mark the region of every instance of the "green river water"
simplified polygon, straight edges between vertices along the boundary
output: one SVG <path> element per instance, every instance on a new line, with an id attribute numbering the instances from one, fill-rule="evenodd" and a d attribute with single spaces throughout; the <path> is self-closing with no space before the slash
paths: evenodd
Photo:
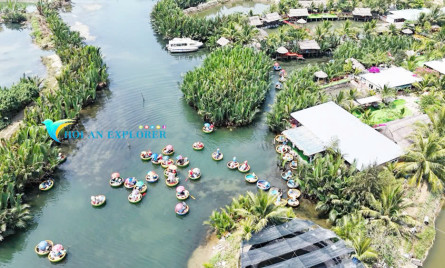
<path id="1" fill-rule="evenodd" d="M 35 220 L 30 228 L 8 238 L 0 244 L 0 267 L 50 267 L 48 260 L 37 256 L 32 249 L 40 240 L 49 239 L 68 247 L 68 257 L 58 266 L 71 267 L 186 267 L 188 259 L 199 244 L 204 242 L 209 227 L 201 225 L 213 210 L 229 203 L 232 197 L 249 191 L 256 191 L 255 186 L 246 184 L 240 172 L 228 170 L 224 164 L 235 155 L 240 161 L 248 160 L 254 172 L 262 178 L 267 178 L 273 185 L 285 188 L 276 166 L 276 154 L 272 143 L 273 135 L 267 130 L 264 111 L 251 126 L 235 129 L 219 129 L 209 136 L 201 132 L 202 122 L 194 110 L 184 102 L 178 84 L 182 80 L 181 75 L 199 65 L 208 52 L 204 50 L 191 54 L 173 55 L 164 50 L 165 44 L 152 30 L 148 16 L 155 2 L 150 1 L 99 1 L 76 0 L 71 12 L 63 14 L 64 20 L 71 25 L 88 27 L 90 36 L 88 43 L 100 46 L 109 67 L 110 81 L 110 90 L 101 93 L 96 104 L 85 109 L 82 113 L 79 128 L 87 131 L 136 130 L 139 125 L 166 125 L 166 140 L 131 140 L 87 139 L 65 142 L 63 148 L 70 158 L 55 173 L 56 185 L 50 192 L 40 193 L 35 190 L 30 194 Z M 149 149 L 159 152 L 166 144 L 173 144 L 177 155 L 181 154 L 189 157 L 191 161 L 190 167 L 199 167 L 203 174 L 201 181 L 185 181 L 184 175 L 187 169 L 181 170 L 181 182 L 197 200 L 187 200 L 191 211 L 186 217 L 177 217 L 174 212 L 174 207 L 177 202 L 173 188 L 168 188 L 162 180 L 149 186 L 148 192 L 140 204 L 132 205 L 127 200 L 129 191 L 123 188 L 113 189 L 107 184 L 111 172 L 118 171 L 125 177 L 134 176 L 141 180 L 148 170 L 154 170 L 160 175 L 164 169 L 139 160 L 139 151 Z M 102 208 L 93 209 L 88 201 L 92 194 L 106 194 L 108 203 Z M 314 218 L 313 206 L 304 200 L 296 213 L 301 217 Z M 224 161 L 214 162 L 209 155 L 219 147 L 225 156 Z M 205 149 L 200 152 L 192 151 L 191 144 L 199 140 L 205 142 Z M 271 89 L 262 111 L 269 110 L 276 92 Z M 431 254 L 441 259 L 438 248 L 445 243 L 438 243 Z M 20 75 L 27 68 L 25 64 L 12 69 Z M 299 65 L 283 64 L 288 70 L 295 69 Z M 10 77 L 1 69 L 0 80 Z M 10 56 L 13 61 L 20 58 L 20 52 Z M 3 45 L 4 33 L 0 33 L 0 49 Z M 445 217 L 440 217 L 439 224 L 445 225 Z M 33 72 L 39 72 L 39 68 L 34 65 Z M 272 73 L 272 85 L 276 78 Z M 30 56 L 40 55 L 41 51 Z"/>

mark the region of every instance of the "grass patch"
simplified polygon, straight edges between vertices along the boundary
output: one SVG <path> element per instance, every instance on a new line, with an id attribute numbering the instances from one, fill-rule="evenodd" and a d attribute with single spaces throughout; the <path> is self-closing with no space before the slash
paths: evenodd
<path id="1" fill-rule="evenodd" d="M 352 79 L 349 78 L 345 78 L 343 79 L 329 83 L 320 87 L 320 89 L 322 89 L 333 86 L 348 82 Z"/>
<path id="2" fill-rule="evenodd" d="M 235 232 L 228 237 L 225 242 L 223 250 L 214 255 L 209 261 L 209 262 L 204 264 L 204 268 L 225 267 L 238 267 L 238 263 L 240 247 L 242 238 L 240 232 Z"/>
<path id="3" fill-rule="evenodd" d="M 338 16 L 334 14 L 326 13 L 322 13 L 320 14 L 309 14 L 308 18 L 310 19 L 323 18 L 337 18 Z"/>
<path id="4" fill-rule="evenodd" d="M 436 232 L 435 231 L 434 227 L 430 226 L 426 226 L 417 236 L 418 239 L 413 246 L 414 246 L 414 257 L 419 259 L 423 259 L 426 253 L 429 249 L 435 237 Z"/>
<path id="5" fill-rule="evenodd" d="M 400 119 L 410 115 L 412 115 L 412 111 L 411 111 L 405 107 L 406 101 L 402 99 L 398 99 L 386 105 L 382 103 L 379 107 L 370 107 L 366 110 L 370 110 L 370 118 L 364 118 L 364 112 L 354 111 L 353 114 L 369 125 L 381 124 L 398 119 Z"/>

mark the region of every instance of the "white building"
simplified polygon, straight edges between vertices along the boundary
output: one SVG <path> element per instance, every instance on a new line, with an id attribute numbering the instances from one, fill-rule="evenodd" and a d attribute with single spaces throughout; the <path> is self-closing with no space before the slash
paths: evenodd
<path id="1" fill-rule="evenodd" d="M 368 86 L 368 88 L 373 89 L 381 90 L 385 85 L 390 88 L 401 89 L 411 87 L 413 83 L 423 80 L 415 74 L 401 67 L 393 67 L 386 69 L 382 69 L 377 73 L 367 73 L 359 75 L 360 81 Z"/>
<path id="2" fill-rule="evenodd" d="M 402 149 L 392 141 L 369 126 L 363 123 L 359 119 L 342 108 L 333 102 L 329 102 L 292 113 L 291 115 L 298 123 L 298 127 L 283 131 L 283 133 L 291 143 L 305 154 L 310 157 L 317 153 L 322 152 L 335 143 L 347 162 L 351 164 L 355 162 L 358 169 L 362 170 L 374 164 L 379 165 L 396 159 L 403 154 Z"/>
<path id="3" fill-rule="evenodd" d="M 444 59 L 432 61 L 426 62 L 423 64 L 429 68 L 439 72 L 441 75 L 445 75 L 445 58 L 442 58 Z"/>

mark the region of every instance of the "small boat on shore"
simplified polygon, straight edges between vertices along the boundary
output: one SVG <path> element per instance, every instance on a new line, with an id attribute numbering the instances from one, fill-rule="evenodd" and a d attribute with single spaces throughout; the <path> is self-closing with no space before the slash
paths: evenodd
<path id="1" fill-rule="evenodd" d="M 299 185 L 297 181 L 293 179 L 289 179 L 287 182 L 287 187 L 291 189 L 294 189 L 298 187 Z"/>
<path id="2" fill-rule="evenodd" d="M 179 178 L 175 176 L 171 175 L 169 175 L 167 179 L 165 181 L 167 186 L 171 187 L 175 186 L 179 184 Z"/>
<path id="3" fill-rule="evenodd" d="M 282 179 L 287 181 L 287 180 L 291 179 L 293 174 L 292 174 L 291 170 L 286 171 L 288 172 L 283 172 L 281 173 L 281 177 Z"/>
<path id="4" fill-rule="evenodd" d="M 184 167 L 188 166 L 190 162 L 188 158 L 189 157 L 184 157 L 181 155 L 180 154 L 177 158 L 176 162 L 176 166 L 180 167 Z"/>
<path id="5" fill-rule="evenodd" d="M 50 253 L 51 249 L 52 249 L 53 243 L 51 240 L 42 240 L 44 241 L 40 241 L 35 247 L 35 252 L 40 256 L 44 256 Z"/>
<path id="6" fill-rule="evenodd" d="M 296 199 L 289 198 L 287 201 L 287 205 L 291 207 L 295 207 L 299 206 L 299 201 Z"/>
<path id="7" fill-rule="evenodd" d="M 217 151 L 212 153 L 212 159 L 216 161 L 219 161 L 223 159 L 223 153 L 221 153 L 218 147 Z"/>
<path id="8" fill-rule="evenodd" d="M 67 157 L 61 153 L 59 153 L 57 158 L 58 164 L 60 164 L 64 163 L 67 159 Z"/>
<path id="9" fill-rule="evenodd" d="M 228 168 L 234 170 L 232 169 L 237 169 L 239 166 L 240 165 L 239 162 L 236 161 L 236 157 L 233 157 L 232 161 L 229 161 L 227 164 L 227 166 Z"/>
<path id="10" fill-rule="evenodd" d="M 291 151 L 291 147 L 287 145 L 285 145 L 281 144 L 283 145 L 278 145 L 276 148 L 276 152 L 281 154 L 285 154 L 290 152 Z"/>
<path id="11" fill-rule="evenodd" d="M 172 38 L 166 46 L 167 50 L 172 53 L 180 53 L 193 52 L 198 50 L 203 44 L 202 42 L 197 41 L 193 40 L 190 38 Z"/>
<path id="12" fill-rule="evenodd" d="M 133 189 L 134 189 L 138 190 L 141 194 L 145 193 L 147 191 L 148 187 L 143 181 L 138 181 L 134 187 Z"/>
<path id="13" fill-rule="evenodd" d="M 289 153 L 285 153 L 282 157 L 283 160 L 289 162 L 293 161 L 294 157 L 293 155 Z"/>
<path id="14" fill-rule="evenodd" d="M 280 134 L 275 136 L 274 140 L 279 143 L 283 143 L 287 141 L 286 137 L 284 135 Z"/>
<path id="15" fill-rule="evenodd" d="M 179 200 L 186 200 L 190 195 L 189 191 L 184 188 L 186 187 L 182 186 L 178 186 L 176 189 L 176 198 Z"/>
<path id="16" fill-rule="evenodd" d="M 153 153 L 150 151 L 142 151 L 140 154 L 140 156 L 141 160 L 146 161 L 148 161 L 152 159 L 152 157 Z"/>
<path id="17" fill-rule="evenodd" d="M 43 191 L 47 191 L 53 188 L 54 184 L 54 180 L 53 179 L 50 179 L 46 180 L 39 184 L 39 190 Z"/>
<path id="18" fill-rule="evenodd" d="M 275 84 L 275 89 L 277 90 L 281 90 L 282 88 L 282 83 L 278 82 Z"/>
<path id="19" fill-rule="evenodd" d="M 189 170 L 188 174 L 188 178 L 192 180 L 196 180 L 201 178 L 201 173 L 199 168 L 194 168 L 191 170 Z"/>
<path id="20" fill-rule="evenodd" d="M 99 207 L 103 205 L 104 203 L 105 205 L 106 200 L 106 196 L 104 195 L 98 195 L 96 196 L 91 196 L 91 205 L 94 207 Z"/>
<path id="21" fill-rule="evenodd" d="M 137 179 L 135 177 L 131 177 L 126 179 L 125 178 L 124 187 L 128 189 L 133 189 L 137 182 Z"/>
<path id="22" fill-rule="evenodd" d="M 244 163 L 238 167 L 238 171 L 242 172 L 243 173 L 248 173 L 246 172 L 250 171 L 250 165 L 248 165 L 247 161 L 248 160 L 244 161 Z"/>
<path id="23" fill-rule="evenodd" d="M 201 142 L 200 141 L 193 143 L 193 145 L 192 146 L 194 150 L 199 151 L 204 149 L 204 144 Z"/>
<path id="24" fill-rule="evenodd" d="M 152 183 L 157 182 L 159 178 L 158 174 L 157 174 L 153 171 L 149 171 L 146 176 L 146 178 L 145 176 L 147 182 Z"/>
<path id="25" fill-rule="evenodd" d="M 172 145 L 169 145 L 165 146 L 162 150 L 162 154 L 169 156 L 173 154 L 174 153 L 174 149 Z"/>
<path id="26" fill-rule="evenodd" d="M 154 153 L 151 160 L 152 164 L 159 165 L 157 164 L 161 164 L 162 159 L 162 155 L 157 155 L 159 154 Z"/>
<path id="27" fill-rule="evenodd" d="M 283 193 L 282 189 L 281 189 L 277 187 L 271 187 L 269 193 L 269 195 L 276 196 L 279 198 L 281 198 L 281 197 Z"/>
<path id="28" fill-rule="evenodd" d="M 252 174 L 246 174 L 245 176 L 245 180 L 249 183 L 256 183 L 258 180 L 258 176 L 254 173 L 250 173 Z"/>
<path id="29" fill-rule="evenodd" d="M 273 66 L 274 71 L 280 71 L 282 68 L 278 62 L 275 62 Z"/>
<path id="30" fill-rule="evenodd" d="M 128 200 L 129 202 L 134 204 L 139 203 L 142 199 L 143 195 L 136 190 L 132 190 L 134 191 L 128 196 Z"/>
<path id="31" fill-rule="evenodd" d="M 174 160 L 173 159 L 169 159 L 169 157 L 168 156 L 164 156 L 163 160 L 161 160 L 161 167 L 165 169 L 169 166 L 174 164 Z"/>
<path id="32" fill-rule="evenodd" d="M 182 203 L 177 203 L 177 205 L 175 207 L 175 212 L 176 214 L 181 216 L 186 215 L 189 211 L 189 206 L 184 202 L 180 202 Z"/>
<path id="33" fill-rule="evenodd" d="M 261 190 L 265 191 L 269 190 L 271 186 L 269 182 L 265 180 L 258 180 L 257 183 L 257 187 Z"/>
<path id="34" fill-rule="evenodd" d="M 296 189 L 289 189 L 287 192 L 287 196 L 290 198 L 295 199 L 299 198 L 301 195 L 301 194 L 300 190 Z"/>
<path id="35" fill-rule="evenodd" d="M 63 260 L 66 256 L 67 255 L 67 251 L 65 250 L 61 244 L 57 244 L 53 246 L 48 256 L 49 261 L 53 263 L 59 262 Z"/>
<path id="36" fill-rule="evenodd" d="M 298 164 L 297 161 L 294 160 L 290 162 L 289 167 L 290 169 L 295 170 L 298 168 Z"/>
<path id="37" fill-rule="evenodd" d="M 205 123 L 202 129 L 203 132 L 207 134 L 211 133 L 214 131 L 214 127 L 213 124 Z"/>

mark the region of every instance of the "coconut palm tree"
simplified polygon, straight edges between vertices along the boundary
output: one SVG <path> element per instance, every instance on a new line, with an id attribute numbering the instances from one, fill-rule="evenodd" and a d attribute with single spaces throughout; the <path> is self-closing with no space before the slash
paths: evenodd
<path id="1" fill-rule="evenodd" d="M 402 212 L 413 204 L 405 201 L 402 187 L 399 185 L 386 187 L 382 192 L 377 200 L 372 194 L 367 194 L 368 206 L 362 206 L 360 212 L 365 218 L 370 218 L 370 222 L 379 226 L 385 226 L 393 232 L 399 235 L 403 224 L 411 224 L 414 220 L 409 216 Z"/>
<path id="2" fill-rule="evenodd" d="M 254 194 L 248 191 L 246 196 L 248 200 L 248 204 L 243 208 L 237 209 L 237 213 L 243 217 L 250 220 L 251 222 L 252 229 L 258 232 L 270 223 L 281 223 L 286 221 L 289 216 L 293 214 L 293 209 L 275 205 L 276 198 L 275 197 L 263 192 L 259 192 L 258 194 Z"/>
<path id="3" fill-rule="evenodd" d="M 352 255 L 361 261 L 366 262 L 367 262 L 375 260 L 378 258 L 378 254 L 376 250 L 372 247 L 371 242 L 372 244 L 372 239 L 368 237 L 366 237 L 364 233 L 360 232 L 358 235 L 352 238 L 353 245 L 356 252 L 356 253 Z"/>
<path id="4" fill-rule="evenodd" d="M 409 182 L 413 185 L 421 186 L 421 184 L 425 182 L 429 184 L 433 191 L 438 192 L 442 191 L 445 178 L 445 140 L 435 132 L 429 133 L 426 137 L 419 131 L 414 134 L 413 139 L 414 142 L 408 151 L 400 160 L 398 170 L 409 176 Z"/>

